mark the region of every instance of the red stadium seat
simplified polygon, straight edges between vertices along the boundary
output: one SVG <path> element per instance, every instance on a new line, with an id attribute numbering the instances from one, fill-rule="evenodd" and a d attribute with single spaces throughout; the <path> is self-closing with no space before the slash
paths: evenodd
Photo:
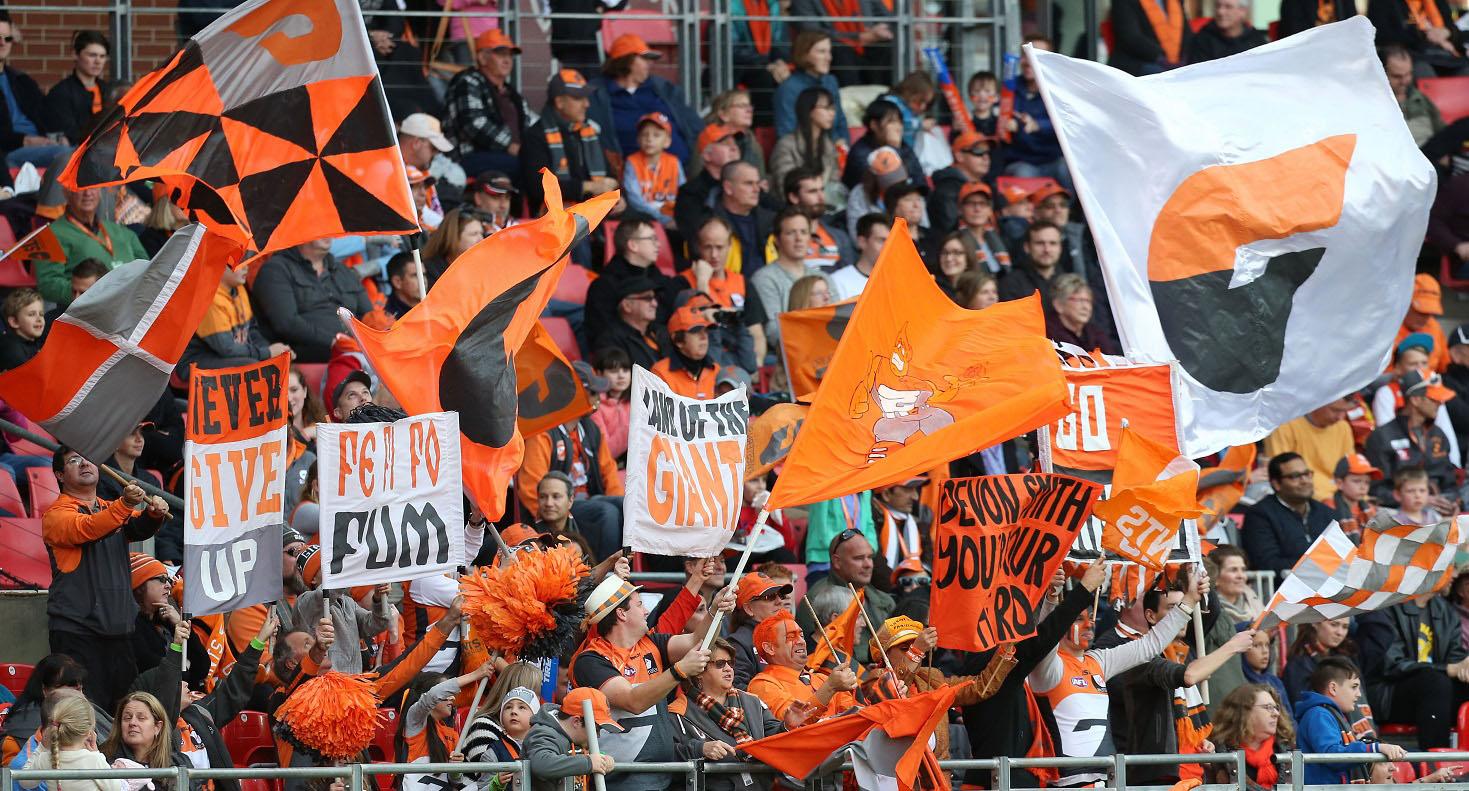
<path id="1" fill-rule="evenodd" d="M 15 436 L 7 435 L 7 440 L 11 448 L 11 452 L 22 455 L 33 455 L 49 458 L 54 454 L 52 450 L 26 439 Z M 55 441 L 53 437 L 39 424 L 27 418 L 20 422 L 22 426 L 32 433 L 44 438 Z"/>
<path id="2" fill-rule="evenodd" d="M 44 468 L 28 468 L 27 472 L 29 487 L 30 514 L 39 519 L 59 495 L 59 485 L 52 470 Z"/>
<path id="3" fill-rule="evenodd" d="M 6 472 L 0 470 L 0 509 L 7 512 L 14 517 L 25 517 L 29 515 L 24 502 L 21 498 L 14 479 Z"/>
<path id="4" fill-rule="evenodd" d="M 321 395 L 325 402 L 328 395 L 322 392 L 323 381 L 327 372 L 327 364 L 309 364 L 301 363 L 294 366 L 301 371 L 308 389 Z"/>
<path id="5" fill-rule="evenodd" d="M 237 769 L 259 764 L 277 765 L 278 759 L 275 741 L 271 732 L 268 716 L 263 712 L 246 710 L 239 713 L 221 729 L 221 734 Z"/>
<path id="6" fill-rule="evenodd" d="M 12 288 L 27 287 L 34 287 L 37 283 L 35 275 L 22 259 L 17 256 L 0 260 L 0 287 Z M 6 226 L 5 222 L 0 222 L 0 226 Z"/>
<path id="7" fill-rule="evenodd" d="M 391 708 L 380 708 L 379 713 L 379 718 L 377 730 L 368 748 L 368 752 L 371 762 L 391 762 L 395 760 L 396 753 L 395 738 L 398 712 Z"/>
<path id="8" fill-rule="evenodd" d="M 1451 77 L 1425 78 L 1418 80 L 1418 87 L 1437 107 L 1445 123 L 1451 123 L 1465 117 L 1469 117 L 1469 77 Z"/>
<path id="9" fill-rule="evenodd" d="M 605 52 L 619 35 L 632 34 L 639 36 L 653 49 L 662 49 L 671 52 L 676 46 L 675 23 L 670 19 L 627 19 L 620 13 L 605 13 L 601 27 L 602 47 Z M 648 11 L 642 10 L 634 13 L 647 15 Z"/>
<path id="10" fill-rule="evenodd" d="M 1205 17 L 1196 17 L 1189 20 L 1192 31 L 1196 33 L 1203 29 L 1212 19 L 1212 17 L 1203 16 Z"/>
<path id="11" fill-rule="evenodd" d="M 1280 39 L 1279 30 L 1280 23 L 1278 19 L 1269 23 L 1268 28 L 1268 40 L 1273 41 Z"/>
<path id="12" fill-rule="evenodd" d="M 275 791 L 276 787 L 274 781 L 268 779 L 256 778 L 251 779 L 243 779 L 239 780 L 240 791 Z"/>
<path id="13" fill-rule="evenodd" d="M 5 663 L 0 665 L 0 684 L 18 697 L 22 694 L 24 688 L 34 669 L 32 665 L 19 663 Z"/>
<path id="14" fill-rule="evenodd" d="M 1400 784 L 1412 784 L 1417 778 L 1417 774 L 1412 764 L 1407 762 L 1397 762 L 1393 764 L 1393 782 Z"/>
<path id="15" fill-rule="evenodd" d="M 662 224 L 654 222 L 653 226 L 659 242 L 659 253 L 655 264 L 660 271 L 667 276 L 672 277 L 676 275 L 672 244 Z"/>
<path id="16" fill-rule="evenodd" d="M 41 518 L 0 518 L 0 546 L 4 546 L 7 551 L 0 555 L 0 567 L 18 578 L 41 588 L 48 588 L 52 580 L 52 572 L 49 555 L 42 534 Z"/>
<path id="17" fill-rule="evenodd" d="M 573 331 L 568 321 L 560 317 L 542 317 L 540 321 L 557 345 L 570 361 L 575 361 L 583 359 Z"/>
<path id="18" fill-rule="evenodd" d="M 552 299 L 577 305 L 585 305 L 586 296 L 591 282 L 596 279 L 596 275 L 583 266 L 571 263 L 565 269 L 552 295 Z"/>
<path id="19" fill-rule="evenodd" d="M 753 129 L 754 135 L 764 154 L 767 160 L 777 140 L 774 127 L 765 126 L 767 127 L 757 127 Z"/>
<path id="20" fill-rule="evenodd" d="M 1458 709 L 1456 721 L 1456 729 L 1458 736 L 1458 744 L 1462 746 L 1469 746 L 1469 702 L 1466 702 Z"/>
<path id="21" fill-rule="evenodd" d="M 601 227 L 605 234 L 604 254 L 603 263 L 604 265 L 612 260 L 616 253 L 615 246 L 613 240 L 619 222 L 614 220 L 604 220 Z"/>
<path id="22" fill-rule="evenodd" d="M 793 595 L 794 599 L 798 604 L 805 595 L 807 591 L 806 577 L 808 572 L 806 564 L 784 564 L 786 568 L 790 569 L 795 575 L 795 579 L 793 583 Z"/>

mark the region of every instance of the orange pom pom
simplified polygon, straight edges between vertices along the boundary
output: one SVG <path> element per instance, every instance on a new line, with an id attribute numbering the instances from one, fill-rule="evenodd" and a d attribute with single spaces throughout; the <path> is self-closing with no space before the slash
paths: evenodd
<path id="1" fill-rule="evenodd" d="M 289 727 L 294 740 L 330 759 L 346 759 L 359 755 L 371 742 L 377 729 L 380 712 L 374 674 L 351 675 L 337 672 L 329 672 L 306 682 L 293 692 L 275 714 L 277 719 Z"/>
<path id="2" fill-rule="evenodd" d="M 515 562 L 496 567 L 480 567 L 460 580 L 460 590 L 464 597 L 463 609 L 475 634 L 488 649 L 505 655 L 526 658 L 542 658 L 528 655 L 526 647 L 540 645 L 543 637 L 558 630 L 568 618 L 580 618 L 577 602 L 579 583 L 590 574 L 577 546 L 567 545 L 543 551 L 522 552 L 515 555 Z"/>

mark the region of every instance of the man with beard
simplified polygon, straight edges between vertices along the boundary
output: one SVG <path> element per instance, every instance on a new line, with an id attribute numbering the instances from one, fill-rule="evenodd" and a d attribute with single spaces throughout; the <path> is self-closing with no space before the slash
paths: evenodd
<path id="1" fill-rule="evenodd" d="M 787 204 L 800 210 L 811 222 L 810 252 L 807 257 L 807 262 L 829 270 L 853 263 L 857 260 L 856 250 L 846 231 L 827 221 L 828 208 L 825 201 L 825 174 L 821 169 L 803 165 L 788 172 L 782 184 Z M 767 244 L 766 261 L 776 258 L 775 241 L 773 236 Z"/>

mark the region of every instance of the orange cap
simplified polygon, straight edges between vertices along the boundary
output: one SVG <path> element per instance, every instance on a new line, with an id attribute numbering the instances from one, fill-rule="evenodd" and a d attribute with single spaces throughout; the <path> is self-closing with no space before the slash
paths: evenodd
<path id="1" fill-rule="evenodd" d="M 1008 203 L 1012 204 L 1021 202 L 1027 199 L 1030 192 L 1023 187 L 1013 183 L 1011 184 L 1002 184 L 1000 188 L 1001 193 Z"/>
<path id="2" fill-rule="evenodd" d="M 697 148 L 700 153 L 710 145 L 736 135 L 739 130 L 717 123 L 711 123 L 706 125 L 700 134 L 697 141 Z"/>
<path id="3" fill-rule="evenodd" d="M 787 595 L 793 591 L 793 586 L 787 583 L 781 583 L 760 572 L 751 572 L 744 575 L 739 581 L 736 588 L 737 606 L 743 607 L 750 602 L 773 590 L 779 590 L 781 596 Z"/>
<path id="4" fill-rule="evenodd" d="M 1063 195 L 1070 198 L 1070 193 L 1066 190 L 1057 182 L 1053 179 L 1047 179 L 1045 183 L 1038 187 L 1029 197 L 1032 202 L 1038 205 L 1049 197 L 1056 195 Z"/>
<path id="5" fill-rule="evenodd" d="M 410 185 L 432 180 L 432 177 L 417 167 L 412 165 L 406 165 L 406 171 L 407 179 Z"/>
<path id="6" fill-rule="evenodd" d="M 133 552 L 129 554 L 130 564 L 131 588 L 136 589 L 151 579 L 160 578 L 167 580 L 170 576 L 166 567 L 158 560 L 145 554 Z"/>
<path id="7" fill-rule="evenodd" d="M 528 526 L 521 523 L 515 523 L 501 530 L 501 536 L 507 547 L 514 547 L 539 537 L 540 533 Z"/>
<path id="8" fill-rule="evenodd" d="M 706 328 L 712 325 L 698 309 L 690 305 L 685 305 L 674 312 L 668 323 L 668 330 L 670 334 L 687 331 L 698 328 Z"/>
<path id="9" fill-rule="evenodd" d="M 480 34 L 475 40 L 475 46 L 477 50 L 509 49 L 515 54 L 519 54 L 523 51 L 501 30 L 497 28 L 492 28 Z"/>
<path id="10" fill-rule="evenodd" d="M 990 186 L 984 182 L 977 181 L 964 184 L 959 191 L 959 202 L 961 205 L 971 196 L 975 194 L 982 194 L 992 202 L 993 198 L 993 192 Z"/>
<path id="11" fill-rule="evenodd" d="M 651 112 L 639 118 L 635 128 L 640 129 L 644 123 L 653 123 L 671 134 L 673 130 L 672 124 L 669 118 L 663 112 Z"/>
<path id="12" fill-rule="evenodd" d="M 564 714 L 571 716 L 583 716 L 583 701 L 591 700 L 593 715 L 596 725 L 609 727 L 619 731 L 625 730 L 611 715 L 608 702 L 604 693 L 598 689 L 587 687 L 579 687 L 570 691 L 562 700 L 561 709 Z"/>
<path id="13" fill-rule="evenodd" d="M 638 55 L 655 60 L 661 58 L 661 53 L 651 48 L 640 36 L 630 33 L 624 33 L 613 40 L 608 52 L 609 59 L 614 60 L 631 55 Z"/>
<path id="14" fill-rule="evenodd" d="M 1439 283 L 1432 275 L 1424 273 L 1415 276 L 1411 307 L 1421 313 L 1437 316 L 1444 313 L 1441 297 L 1441 289 Z"/>
<path id="15" fill-rule="evenodd" d="M 1362 454 L 1356 453 L 1343 457 L 1337 464 L 1334 471 L 1334 478 L 1343 479 L 1348 475 L 1358 474 L 1367 475 L 1373 480 L 1382 480 L 1384 476 L 1381 470 L 1372 465 L 1370 461 Z"/>
<path id="16" fill-rule="evenodd" d="M 953 142 L 951 147 L 953 152 L 968 151 L 982 146 L 987 153 L 989 149 L 989 138 L 982 134 L 976 131 L 968 131 L 960 134 Z"/>

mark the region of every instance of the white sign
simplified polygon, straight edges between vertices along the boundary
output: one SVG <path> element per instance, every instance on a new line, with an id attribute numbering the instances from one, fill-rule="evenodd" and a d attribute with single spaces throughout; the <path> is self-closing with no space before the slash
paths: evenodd
<path id="1" fill-rule="evenodd" d="M 337 588 L 409 580 L 453 571 L 466 563 L 463 535 L 464 522 L 458 413 L 449 412 L 412 416 L 393 423 L 319 424 L 317 436 L 323 588 Z"/>

